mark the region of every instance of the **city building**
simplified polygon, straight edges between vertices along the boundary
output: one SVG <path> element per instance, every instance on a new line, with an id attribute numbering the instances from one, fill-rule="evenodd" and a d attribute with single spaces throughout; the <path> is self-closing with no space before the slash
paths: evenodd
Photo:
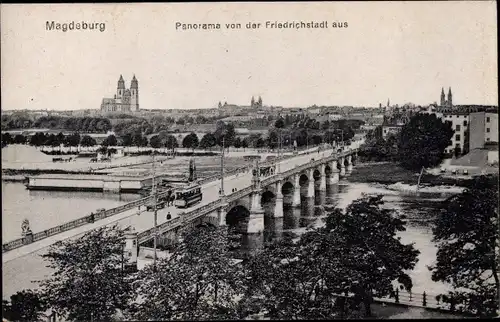
<path id="1" fill-rule="evenodd" d="M 454 153 L 454 151 L 458 149 L 459 153 L 462 154 L 465 148 L 466 138 L 468 134 L 467 132 L 469 128 L 469 121 L 470 123 L 469 114 L 465 111 L 446 111 L 442 113 L 436 113 L 436 116 L 444 122 L 449 121 L 452 125 L 452 130 L 454 130 L 454 133 L 451 139 L 451 144 L 445 149 L 445 153 Z M 470 151 L 470 147 L 466 149 Z"/>
<path id="2" fill-rule="evenodd" d="M 470 113 L 470 149 L 482 148 L 486 145 L 493 144 L 498 144 L 498 113 L 492 110 Z"/>
<path id="3" fill-rule="evenodd" d="M 397 105 L 390 107 L 390 101 L 388 100 L 387 104 L 383 118 L 382 125 L 382 136 L 385 140 L 388 135 L 394 135 L 400 132 L 403 126 L 409 122 L 415 111 L 405 106 L 401 107 L 401 108 Z"/>
<path id="4" fill-rule="evenodd" d="M 103 98 L 101 105 L 101 113 L 109 113 L 118 112 L 122 113 L 139 112 L 139 93 L 138 82 L 134 74 L 131 84 L 130 89 L 125 88 L 125 82 L 121 74 L 118 83 L 117 88 L 117 92 L 114 96 L 114 98 Z"/>
<path id="5" fill-rule="evenodd" d="M 451 140 L 451 144 L 445 149 L 445 153 L 452 153 L 457 149 L 461 152 L 484 148 L 489 142 L 498 144 L 498 109 L 496 106 L 476 105 L 453 105 L 452 98 L 451 88 L 449 89 L 447 101 L 445 98 L 444 90 L 442 87 L 440 105 L 434 104 L 429 105 L 427 108 L 423 108 L 421 112 L 429 114 L 434 114 L 443 121 L 447 121 L 452 123 L 452 128 L 455 132 Z"/>

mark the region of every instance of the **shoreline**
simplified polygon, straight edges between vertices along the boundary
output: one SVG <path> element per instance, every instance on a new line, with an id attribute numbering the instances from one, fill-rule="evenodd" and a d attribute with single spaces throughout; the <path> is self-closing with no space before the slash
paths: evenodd
<path id="1" fill-rule="evenodd" d="M 402 183 L 412 185 L 417 185 L 419 173 L 408 170 L 403 168 L 396 163 L 390 162 L 363 162 L 355 165 L 354 170 L 349 177 L 350 182 L 356 182 L 388 184 Z M 439 175 L 424 173 L 421 178 L 420 184 L 426 186 L 441 186 L 445 185 L 450 186 L 462 186 L 467 187 L 473 179 L 472 176 L 466 179 L 462 178 L 452 178 Z"/>

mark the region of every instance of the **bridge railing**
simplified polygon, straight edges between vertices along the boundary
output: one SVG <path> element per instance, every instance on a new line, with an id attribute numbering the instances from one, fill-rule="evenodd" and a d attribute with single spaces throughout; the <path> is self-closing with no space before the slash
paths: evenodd
<path id="1" fill-rule="evenodd" d="M 157 227 L 159 234 L 163 233 L 167 231 L 175 228 L 178 226 L 182 226 L 185 222 L 189 222 L 203 215 L 208 212 L 215 210 L 220 205 L 220 200 L 216 200 L 208 204 L 196 209 L 186 213 L 182 213 L 177 217 L 170 220 L 162 224 Z M 154 228 L 151 228 L 138 234 L 138 239 L 139 243 L 145 242 L 151 238 L 154 234 Z"/>
<path id="2" fill-rule="evenodd" d="M 237 192 L 231 194 L 226 197 L 227 198 L 227 202 L 231 202 L 236 200 L 247 195 L 252 192 L 253 188 L 253 186 L 252 186 L 236 191 Z"/>
<path id="3" fill-rule="evenodd" d="M 340 157 L 344 157 L 352 152 L 358 149 L 353 149 L 348 151 L 344 151 L 340 153 L 334 153 L 331 155 L 326 157 L 319 160 L 315 160 L 288 170 L 281 173 L 278 173 L 265 179 L 261 181 L 261 185 L 267 185 L 278 180 L 280 177 L 283 178 L 288 176 L 296 172 L 300 171 L 323 164 L 325 160 L 335 159 Z"/>
<path id="4" fill-rule="evenodd" d="M 244 166 L 224 173 L 224 177 L 226 177 L 237 174 L 238 173 L 244 173 L 249 171 L 251 167 L 252 166 Z M 208 182 L 209 182 L 221 179 L 220 178 L 220 174 L 216 174 L 202 179 L 198 181 L 198 184 L 202 185 Z"/>
<path id="5" fill-rule="evenodd" d="M 92 222 L 92 215 L 88 215 L 62 224 L 45 230 L 32 235 L 32 239 L 20 238 L 9 242 L 2 245 L 2 253 L 22 246 L 29 243 L 38 241 L 57 234 L 79 227 Z M 113 208 L 100 212 L 94 214 L 93 220 L 95 221 L 103 219 L 113 215 L 145 204 L 151 200 L 153 196 L 149 196 L 130 203 Z M 166 192 L 158 195 L 161 196 L 168 194 Z"/>

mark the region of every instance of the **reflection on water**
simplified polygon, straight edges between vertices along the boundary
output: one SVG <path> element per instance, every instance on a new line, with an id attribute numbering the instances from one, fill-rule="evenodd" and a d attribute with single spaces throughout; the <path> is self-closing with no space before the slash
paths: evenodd
<path id="1" fill-rule="evenodd" d="M 21 237 L 21 224 L 24 219 L 28 219 L 30 223 L 30 228 L 35 233 L 78 218 L 88 215 L 93 211 L 100 208 L 112 208 L 140 198 L 140 196 L 135 194 L 117 194 L 94 192 L 72 192 L 50 191 L 35 191 L 26 189 L 22 183 L 12 182 L 2 182 L 2 242 L 4 243 Z"/>
<path id="2" fill-rule="evenodd" d="M 389 189 L 380 184 L 354 183 L 343 180 L 339 184 L 327 185 L 326 191 L 320 191 L 316 189 L 314 198 L 308 198 L 304 197 L 306 190 L 302 187 L 301 208 L 296 208 L 291 205 L 291 195 L 284 195 L 283 218 L 274 218 L 274 199 L 262 205 L 265 212 L 265 228 L 263 234 L 246 236 L 241 238 L 242 243 L 235 256 L 242 258 L 264 247 L 265 243 L 287 236 L 296 237 L 303 233 L 310 227 L 317 227 L 323 225 L 323 218 L 335 207 L 344 209 L 353 201 L 365 195 L 372 195 L 383 194 L 384 208 L 393 209 L 400 213 L 405 215 L 407 219 L 406 231 L 400 233 L 403 244 L 414 243 L 416 248 L 420 250 L 419 260 L 414 270 L 409 273 L 413 280 L 414 286 L 413 291 L 419 293 L 426 292 L 432 294 L 447 291 L 448 285 L 431 281 L 431 274 L 427 267 L 435 262 L 437 248 L 432 240 L 432 233 L 433 221 L 442 206 L 442 200 L 450 195 L 439 191 L 410 194 Z"/>

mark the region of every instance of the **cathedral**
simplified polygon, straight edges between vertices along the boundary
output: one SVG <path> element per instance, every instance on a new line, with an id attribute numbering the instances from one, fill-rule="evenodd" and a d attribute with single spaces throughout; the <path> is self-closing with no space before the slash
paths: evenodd
<path id="1" fill-rule="evenodd" d="M 124 113 L 131 112 L 135 112 L 139 111 L 139 95 L 138 82 L 134 74 L 131 84 L 130 89 L 126 89 L 124 80 L 121 74 L 118 83 L 117 88 L 117 92 L 114 96 L 114 98 L 103 98 L 101 105 L 101 112 L 105 113 L 108 112 L 120 112 Z"/>
<path id="2" fill-rule="evenodd" d="M 448 94 L 448 98 L 446 101 L 445 97 L 444 88 L 442 88 L 440 104 L 441 107 L 446 107 L 451 108 L 453 107 L 452 100 L 452 95 L 451 88 L 450 86 Z"/>

